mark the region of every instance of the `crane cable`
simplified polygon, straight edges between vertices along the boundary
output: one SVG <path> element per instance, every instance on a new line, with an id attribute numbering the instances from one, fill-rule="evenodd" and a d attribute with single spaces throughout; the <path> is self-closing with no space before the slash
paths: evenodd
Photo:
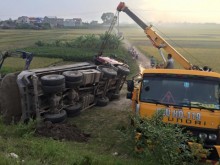
<path id="1" fill-rule="evenodd" d="M 114 15 L 113 19 L 112 20 L 108 30 L 105 34 L 104 39 L 100 47 L 99 51 L 98 56 L 101 56 L 103 54 L 103 50 L 105 49 L 108 39 L 109 41 L 110 35 L 111 33 L 113 28 L 115 25 L 117 21 L 117 11 Z"/>

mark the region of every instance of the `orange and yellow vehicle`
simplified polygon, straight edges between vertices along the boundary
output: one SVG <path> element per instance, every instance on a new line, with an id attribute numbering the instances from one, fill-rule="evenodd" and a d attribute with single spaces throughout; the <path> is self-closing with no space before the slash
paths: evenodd
<path id="1" fill-rule="evenodd" d="M 140 75 L 142 76 L 137 83 L 133 80 L 128 80 L 128 91 L 127 98 L 132 99 L 132 111 L 142 117 L 149 117 L 159 111 L 163 111 L 163 122 L 181 125 L 191 132 L 196 137 L 204 141 L 203 147 L 210 150 L 210 155 L 206 158 L 213 160 L 219 161 L 220 153 L 220 74 L 211 70 L 210 68 L 206 67 L 201 68 L 192 64 L 186 59 L 159 35 L 153 30 L 152 26 L 148 26 L 127 7 L 123 1 L 117 7 L 118 12 L 123 11 L 137 23 L 142 28 L 149 39 L 158 50 L 163 49 L 175 59 L 183 68 L 181 69 L 176 69 L 154 68 L 144 69 Z"/>

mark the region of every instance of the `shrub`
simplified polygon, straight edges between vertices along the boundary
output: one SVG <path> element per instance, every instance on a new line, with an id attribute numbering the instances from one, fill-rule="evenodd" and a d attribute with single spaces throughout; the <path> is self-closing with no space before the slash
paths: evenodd
<path id="1" fill-rule="evenodd" d="M 43 41 L 39 40 L 36 42 L 35 41 L 35 45 L 40 46 L 38 47 L 45 46 L 45 43 Z"/>
<path id="2" fill-rule="evenodd" d="M 138 155 L 143 157 L 150 152 L 152 156 L 162 164 L 170 165 L 171 164 L 175 165 L 184 164 L 195 164 L 199 161 L 201 153 L 209 153 L 204 149 L 196 145 L 191 146 L 187 145 L 187 142 L 197 142 L 191 136 L 188 132 L 184 132 L 184 128 L 182 128 L 177 125 L 165 123 L 162 121 L 163 115 L 162 113 L 158 113 L 150 118 L 146 118 L 134 117 L 135 130 L 136 134 L 136 150 Z"/>

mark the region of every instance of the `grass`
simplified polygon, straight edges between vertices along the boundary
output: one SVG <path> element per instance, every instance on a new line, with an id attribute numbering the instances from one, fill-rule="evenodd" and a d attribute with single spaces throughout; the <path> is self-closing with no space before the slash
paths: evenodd
<path id="1" fill-rule="evenodd" d="M 92 33 L 94 34 L 98 34 L 102 33 L 107 29 L 65 29 L 45 30 L 15 30 L 11 29 L 13 30 L 0 30 L 0 50 L 10 50 L 16 48 L 26 48 L 27 46 L 31 46 L 36 42 L 40 40 L 47 41 L 54 41 L 59 39 L 62 40 L 71 40 L 79 36 Z"/>
<path id="2" fill-rule="evenodd" d="M 16 164 L 20 162 L 22 164 L 34 165 L 43 164 L 60 164 L 67 165 L 72 164 L 93 165 L 140 165 L 148 163 L 150 165 L 156 164 L 156 161 L 151 158 L 141 159 L 135 156 L 133 150 L 133 138 L 126 133 L 129 131 L 129 105 L 121 107 L 121 110 L 112 108 L 111 106 L 101 108 L 97 107 L 83 111 L 80 116 L 70 119 L 69 117 L 68 122 L 76 124 L 81 129 L 85 132 L 91 134 L 91 138 L 88 142 L 82 143 L 70 141 L 58 141 L 48 138 L 44 138 L 33 135 L 34 122 L 32 122 L 28 125 L 22 125 L 24 124 L 6 126 L 0 123 L 0 144 L 1 148 L 0 155 L 0 164 Z M 14 153 L 18 155 L 19 159 L 14 159 L 8 156 L 10 153 Z M 118 153 L 115 156 L 114 153 Z"/>
<path id="3" fill-rule="evenodd" d="M 207 65 L 215 71 L 220 72 L 220 67 L 218 59 L 219 59 L 220 45 L 220 30 L 219 25 L 201 24 L 196 25 L 196 24 L 182 24 L 178 26 L 176 25 L 158 25 L 152 28 L 160 35 L 177 50 L 190 62 L 195 65 L 203 66 Z M 154 48 L 142 29 L 138 27 L 121 27 L 121 31 L 123 31 L 124 35 L 133 45 L 138 47 L 144 54 L 149 57 L 153 55 L 159 62 L 162 62 L 162 59 L 158 52 L 158 50 Z M 168 53 L 164 52 L 164 56 Z M 181 67 L 177 65 L 177 69 Z"/>
<path id="4" fill-rule="evenodd" d="M 74 164 L 85 165 L 89 164 L 100 165 L 110 164 L 115 165 L 132 165 L 157 164 L 157 161 L 150 157 L 143 159 L 136 157 L 133 151 L 133 142 L 132 137 L 125 133 L 130 131 L 129 124 L 129 113 L 130 111 L 129 104 L 121 106 L 121 110 L 116 109 L 112 106 L 102 108 L 96 107 L 86 110 L 79 116 L 69 120 L 69 122 L 74 123 L 81 129 L 87 133 L 91 133 L 91 139 L 86 143 L 81 143 L 69 141 L 58 141 L 48 138 L 37 137 L 33 135 L 29 128 L 25 129 L 23 125 L 14 125 L 6 126 L 0 123 L 0 164 L 31 164 L 35 165 L 42 164 Z M 34 50 L 41 53 L 49 52 L 60 53 L 65 53 L 69 54 L 73 50 L 69 50 L 61 48 L 40 50 L 36 50 L 33 45 L 37 40 L 53 41 L 58 39 L 65 40 L 69 40 L 73 39 L 77 36 L 92 33 L 98 34 L 104 31 L 103 29 L 76 29 L 70 30 L 66 29 L 48 30 L 43 31 L 27 30 L 0 30 L 0 50 L 23 49 L 28 50 Z M 214 69 L 220 70 L 218 62 L 218 53 L 220 48 L 218 44 L 220 36 L 219 29 L 215 28 L 209 31 L 204 27 L 199 30 L 195 27 L 193 31 L 190 28 L 181 30 L 173 28 L 169 31 L 167 26 L 166 31 L 175 37 L 175 41 L 180 41 L 185 44 L 184 48 L 196 57 L 200 61 L 210 63 Z M 157 50 L 153 48 L 142 30 L 135 28 L 122 28 L 121 30 L 128 39 L 143 52 L 148 56 L 153 55 L 160 60 Z M 22 69 L 24 65 L 24 60 L 16 58 L 8 58 L 3 69 L 9 71 Z M 31 66 L 31 68 L 48 66 L 63 60 L 58 59 L 35 57 Z M 126 54 L 126 50 L 122 50 L 118 52 L 122 58 L 126 59 L 131 69 L 130 77 L 139 71 L 135 62 Z M 14 153 L 18 155 L 19 159 L 14 159 L 8 156 L 9 153 Z M 195 45 L 186 42 L 189 36 Z M 127 94 L 124 88 L 122 98 Z M 215 45 L 212 41 L 210 37 L 214 37 Z M 197 61 L 189 58 L 188 57 L 193 63 Z M 202 48 L 199 44 L 205 43 Z M 212 58 L 210 58 L 209 53 Z"/>
<path id="5" fill-rule="evenodd" d="M 4 63 L 2 68 L 1 73 L 5 74 L 6 73 L 19 71 L 23 70 L 23 69 L 25 65 L 25 60 L 19 57 L 9 57 L 11 58 L 7 58 Z M 59 63 L 63 61 L 62 59 L 56 58 L 37 57 L 34 57 L 34 58 L 30 66 L 30 69 L 40 68 L 56 64 L 57 63 Z"/>

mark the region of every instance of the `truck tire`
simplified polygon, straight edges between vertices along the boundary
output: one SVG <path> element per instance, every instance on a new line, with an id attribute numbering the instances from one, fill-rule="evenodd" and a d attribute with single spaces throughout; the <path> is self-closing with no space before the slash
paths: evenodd
<path id="1" fill-rule="evenodd" d="M 44 115 L 44 117 L 43 115 L 44 121 L 49 121 L 53 123 L 59 123 L 65 121 L 66 117 L 67 119 L 67 114 L 65 110 L 61 110 L 60 113 L 54 114 L 49 114 L 49 113 Z"/>
<path id="2" fill-rule="evenodd" d="M 117 66 L 118 70 L 118 74 L 122 75 L 126 75 L 127 76 L 130 72 L 129 68 L 126 67 L 122 65 L 118 65 L 120 66 Z"/>
<path id="3" fill-rule="evenodd" d="M 104 77 L 111 78 L 115 78 L 117 76 L 117 72 L 112 68 L 108 67 L 102 67 L 98 69 L 101 71 L 102 71 Z"/>
<path id="4" fill-rule="evenodd" d="M 65 87 L 65 84 L 60 84 L 62 85 L 52 86 L 42 86 L 42 88 L 43 92 L 49 94 L 54 93 L 58 93 L 63 91 Z"/>
<path id="5" fill-rule="evenodd" d="M 110 93 L 107 93 L 107 97 L 109 98 L 109 102 L 110 101 L 114 100 L 119 99 L 120 95 L 112 92 L 108 92 Z"/>
<path id="6" fill-rule="evenodd" d="M 65 71 L 64 73 L 63 71 L 63 75 L 65 76 L 66 81 L 71 82 L 78 82 L 82 80 L 83 74 L 81 72 L 77 71 Z"/>
<path id="7" fill-rule="evenodd" d="M 118 94 L 112 94 L 111 99 L 113 100 L 121 98 L 120 97 L 120 95 Z"/>
<path id="8" fill-rule="evenodd" d="M 58 86 L 64 83 L 65 83 L 65 77 L 63 75 L 55 74 L 49 74 L 51 75 L 46 75 L 41 77 L 41 84 L 44 86 Z"/>
<path id="9" fill-rule="evenodd" d="M 82 84 L 82 80 L 80 80 L 76 82 L 67 81 L 65 82 L 66 88 L 72 88 L 80 86 Z"/>
<path id="10" fill-rule="evenodd" d="M 78 116 L 80 114 L 82 107 L 83 106 L 79 103 L 78 103 L 75 105 L 69 106 L 64 108 L 64 109 L 67 113 L 67 116 L 70 117 Z"/>
<path id="11" fill-rule="evenodd" d="M 109 102 L 109 98 L 107 97 L 101 97 L 103 98 L 98 98 L 96 104 L 98 106 L 106 106 Z"/>

